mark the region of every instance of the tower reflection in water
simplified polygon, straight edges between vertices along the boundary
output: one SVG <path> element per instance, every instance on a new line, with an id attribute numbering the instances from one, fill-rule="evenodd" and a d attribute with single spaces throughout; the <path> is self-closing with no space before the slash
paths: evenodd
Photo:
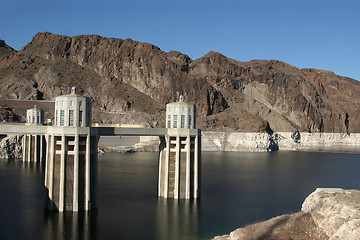
<path id="1" fill-rule="evenodd" d="M 97 210 L 74 212 L 64 212 L 50 211 L 44 208 L 44 235 L 42 239 L 53 239 L 57 240 L 70 239 L 81 239 L 88 240 L 97 239 Z M 44 175 L 45 162 L 19 162 L 22 166 L 22 171 L 24 175 L 37 175 L 41 172 L 42 175 Z"/>
<path id="2" fill-rule="evenodd" d="M 179 200 L 159 198 L 158 200 L 156 222 L 156 239 L 193 239 L 197 238 L 199 225 L 198 222 L 198 209 L 199 199 L 183 200 L 184 199 Z"/>
<path id="3" fill-rule="evenodd" d="M 56 240 L 69 239 L 77 239 L 90 240 L 97 239 L 97 210 L 74 212 L 61 212 L 51 211 L 45 210 L 45 224 L 44 239 L 52 239 Z"/>

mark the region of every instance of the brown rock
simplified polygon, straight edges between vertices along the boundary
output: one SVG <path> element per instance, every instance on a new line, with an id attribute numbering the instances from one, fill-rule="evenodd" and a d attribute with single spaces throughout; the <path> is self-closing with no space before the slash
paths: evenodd
<path id="1" fill-rule="evenodd" d="M 21 135 L 10 135 L 0 140 L 0 158 L 7 158 L 5 159 L 12 158 L 21 158 L 22 156 L 22 140 L 23 136 Z"/>
<path id="2" fill-rule="evenodd" d="M 193 61 L 186 55 L 176 51 L 166 53 L 152 44 L 138 42 L 128 39 L 105 38 L 97 35 L 86 35 L 71 37 L 39 32 L 28 45 L 18 52 L 7 46 L 4 42 L 0 43 L 0 99 L 52 100 L 56 96 L 69 92 L 71 87 L 76 85 L 80 92 L 92 98 L 94 102 L 94 121 L 102 123 L 121 123 L 129 120 L 137 124 L 155 127 L 164 127 L 164 104 L 178 100 L 179 95 L 184 95 L 186 101 L 197 104 L 198 125 L 205 130 L 254 131 L 284 131 L 337 132 L 360 132 L 359 109 L 352 106 L 357 106 L 360 98 L 360 84 L 355 80 L 338 76 L 330 72 L 311 69 L 299 69 L 278 61 L 255 60 L 247 62 L 241 62 L 225 57 L 219 53 L 211 52 L 203 57 Z"/>
<path id="3" fill-rule="evenodd" d="M 234 231 L 229 235 L 225 235 L 220 237 L 215 237 L 214 240 L 282 240 L 304 240 L 308 239 L 315 240 L 325 240 L 330 238 L 324 233 L 324 231 L 318 228 L 312 219 L 310 215 L 302 212 L 292 214 L 288 215 L 282 215 L 271 219 L 267 221 L 247 226 L 243 228 L 238 229 Z"/>
<path id="4" fill-rule="evenodd" d="M 214 240 L 262 240 L 271 239 L 316 239 L 342 239 L 347 240 L 360 239 L 360 191 L 356 190 L 345 190 L 337 188 L 319 188 L 306 198 L 302 206 L 302 211 L 294 214 L 279 216 L 266 221 L 250 225 L 236 230 L 227 235 L 215 237 Z"/>

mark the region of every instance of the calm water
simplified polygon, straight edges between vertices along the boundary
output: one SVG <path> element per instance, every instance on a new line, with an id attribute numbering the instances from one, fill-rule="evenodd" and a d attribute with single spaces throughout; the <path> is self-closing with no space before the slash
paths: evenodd
<path id="1" fill-rule="evenodd" d="M 157 199 L 157 153 L 113 154 L 104 154 L 99 161 L 99 210 L 83 213 L 50 213 L 44 210 L 45 192 L 43 185 L 43 169 L 42 165 L 23 163 L 17 160 L 0 160 L 0 239 L 147 239 L 204 239 L 228 233 L 243 225 L 267 219 L 281 214 L 299 211 L 303 200 L 318 187 L 336 187 L 360 189 L 360 155 L 345 153 L 296 152 L 253 153 L 213 152 L 203 152 L 202 157 L 202 179 L 201 200 L 195 201 Z"/>

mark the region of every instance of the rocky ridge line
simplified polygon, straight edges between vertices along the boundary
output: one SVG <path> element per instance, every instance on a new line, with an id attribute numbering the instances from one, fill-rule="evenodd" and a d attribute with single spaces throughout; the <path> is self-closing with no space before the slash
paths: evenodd
<path id="1" fill-rule="evenodd" d="M 360 83 L 354 79 L 338 76 L 331 72 L 313 69 L 299 69 L 283 62 L 274 60 L 254 60 L 247 62 L 236 61 L 216 52 L 210 52 L 201 58 L 193 60 L 188 56 L 176 51 L 165 52 L 156 46 L 127 39 L 106 38 L 96 35 L 85 35 L 70 37 L 45 32 L 36 34 L 31 42 L 19 51 L 13 50 L 2 41 L 0 45 L 0 99 L 41 99 L 53 100 L 55 96 L 67 93 L 73 85 L 77 85 L 79 92 L 92 98 L 94 102 L 94 122 L 105 123 L 126 123 L 139 124 L 149 127 L 161 127 L 165 125 L 164 107 L 166 103 L 176 101 L 181 94 L 185 96 L 185 100 L 196 104 L 198 111 L 197 125 L 200 129 L 217 131 L 262 132 L 296 131 L 305 132 L 334 132 L 347 133 L 360 132 L 360 109 L 354 107 L 360 104 Z"/>

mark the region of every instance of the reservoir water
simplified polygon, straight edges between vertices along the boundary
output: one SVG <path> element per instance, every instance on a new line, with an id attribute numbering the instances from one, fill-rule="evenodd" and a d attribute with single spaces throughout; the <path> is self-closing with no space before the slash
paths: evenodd
<path id="1" fill-rule="evenodd" d="M 226 152 L 202 152 L 201 199 L 194 201 L 157 199 L 158 153 L 150 152 L 130 154 L 111 153 L 102 155 L 99 160 L 99 194 L 98 199 L 99 205 L 97 210 L 83 213 L 57 213 L 44 211 L 46 191 L 43 186 L 43 165 L 24 163 L 19 160 L 0 160 L 0 239 L 174 239 L 206 239 L 229 233 L 233 230 L 244 225 L 268 219 L 283 214 L 299 211 L 305 198 L 318 187 L 339 187 L 349 189 L 360 189 L 360 155 L 352 153 L 300 152 L 250 153 Z"/>

